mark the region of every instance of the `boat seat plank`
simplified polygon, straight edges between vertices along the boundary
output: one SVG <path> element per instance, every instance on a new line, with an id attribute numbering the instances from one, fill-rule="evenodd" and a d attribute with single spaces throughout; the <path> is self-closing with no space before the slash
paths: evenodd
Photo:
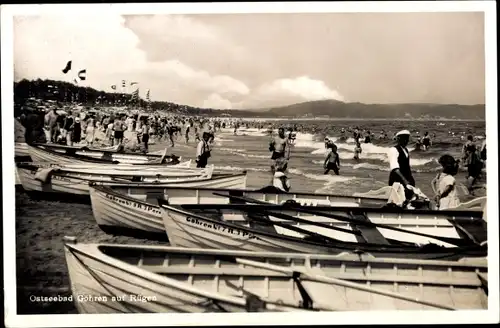
<path id="1" fill-rule="evenodd" d="M 388 245 L 390 244 L 384 236 L 380 232 L 377 228 L 362 225 L 352 224 L 353 229 L 360 231 L 364 240 L 368 243 L 378 244 L 383 245 Z M 370 222 L 368 218 L 365 213 L 353 212 L 351 215 L 352 219 L 361 221 Z"/>

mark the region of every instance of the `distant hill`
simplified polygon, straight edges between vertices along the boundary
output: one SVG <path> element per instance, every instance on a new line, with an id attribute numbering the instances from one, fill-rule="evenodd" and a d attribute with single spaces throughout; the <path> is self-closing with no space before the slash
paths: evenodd
<path id="1" fill-rule="evenodd" d="M 323 100 L 300 103 L 282 107 L 272 108 L 266 113 L 272 116 L 293 117 L 310 117 L 327 116 L 331 118 L 364 118 L 371 119 L 394 118 L 433 119 L 485 119 L 485 105 L 427 104 L 377 104 L 349 103 L 333 100 Z"/>
<path id="2" fill-rule="evenodd" d="M 281 107 L 238 110 L 222 110 L 210 108 L 202 108 L 184 105 L 163 101 L 153 101 L 148 104 L 144 99 L 132 99 L 131 94 L 111 93 L 97 90 L 87 87 L 82 87 L 62 81 L 46 80 L 37 79 L 37 80 L 24 80 L 14 83 L 14 100 L 17 108 L 26 104 L 27 100 L 31 98 L 56 101 L 62 103 L 74 102 L 89 107 L 94 107 L 118 105 L 146 109 L 147 106 L 152 110 L 164 110 L 174 113 L 205 116 L 217 116 L 222 115 L 236 117 L 294 118 L 315 117 L 321 117 L 355 119 L 396 119 L 401 118 L 416 119 L 485 119 L 485 105 L 465 105 L 415 104 L 377 104 L 349 103 L 333 100 L 325 100 L 300 103 Z"/>

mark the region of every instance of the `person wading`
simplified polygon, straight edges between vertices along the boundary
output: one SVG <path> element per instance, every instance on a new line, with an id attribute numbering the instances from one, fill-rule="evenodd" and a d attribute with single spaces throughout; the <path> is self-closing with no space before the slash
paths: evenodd
<path id="1" fill-rule="evenodd" d="M 277 159 L 285 159 L 288 161 L 290 157 L 290 149 L 288 144 L 288 140 L 285 135 L 285 131 L 284 128 L 279 128 L 278 132 L 278 136 L 273 139 L 270 143 L 269 149 L 272 153 L 271 159 L 275 161 L 271 168 L 273 175 L 277 164 Z"/>
<path id="2" fill-rule="evenodd" d="M 196 157 L 197 168 L 205 168 L 208 163 L 208 159 L 211 155 L 209 146 L 208 141 L 210 138 L 210 134 L 206 132 L 204 132 L 202 136 L 202 140 L 198 143 Z"/>
<path id="3" fill-rule="evenodd" d="M 411 171 L 409 151 L 406 147 L 409 143 L 410 133 L 408 130 L 403 130 L 396 133 L 397 145 L 389 149 L 388 156 L 390 167 L 389 186 L 392 186 L 395 182 L 399 182 L 405 189 L 405 194 L 407 199 L 411 198 L 413 194 L 413 187 L 415 187 L 415 181 Z"/>

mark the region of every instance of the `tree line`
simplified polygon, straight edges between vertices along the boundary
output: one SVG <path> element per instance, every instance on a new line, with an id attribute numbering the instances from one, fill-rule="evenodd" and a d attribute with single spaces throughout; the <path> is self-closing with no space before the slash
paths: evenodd
<path id="1" fill-rule="evenodd" d="M 41 79 L 31 80 L 24 79 L 14 83 L 14 102 L 17 107 L 24 106 L 30 98 L 40 99 L 44 101 L 52 100 L 60 103 L 73 103 L 88 107 L 115 106 L 122 106 L 137 107 L 147 111 L 164 110 L 174 113 L 203 116 L 204 115 L 220 115 L 225 113 L 234 116 L 234 111 L 219 110 L 208 108 L 201 108 L 173 103 L 164 101 L 153 101 L 149 102 L 143 99 L 133 99 L 131 94 L 116 92 L 108 92 L 102 91 L 89 87 L 79 86 L 69 82 L 52 80 L 43 80 Z M 241 111 L 238 116 L 250 114 L 246 111 Z"/>

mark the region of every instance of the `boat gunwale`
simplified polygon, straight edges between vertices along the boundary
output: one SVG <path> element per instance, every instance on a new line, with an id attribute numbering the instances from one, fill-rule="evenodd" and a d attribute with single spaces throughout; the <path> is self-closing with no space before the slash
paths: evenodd
<path id="1" fill-rule="evenodd" d="M 173 166 L 178 164 L 170 164 L 167 162 L 162 164 L 156 163 L 123 163 L 119 160 L 105 159 L 98 158 L 86 155 L 76 154 L 70 154 L 60 153 L 51 149 L 47 149 L 32 145 L 28 145 L 28 152 L 30 149 L 30 147 L 34 148 L 39 151 L 46 152 L 53 156 L 58 156 L 68 160 L 73 160 L 75 159 L 92 164 L 108 164 L 112 165 L 117 164 L 122 164 L 140 167 L 144 166 L 145 167 L 154 165 L 165 166 Z M 149 156 L 147 155 L 131 153 L 124 153 L 114 152 L 114 154 L 122 155 L 128 155 L 135 156 L 133 155 L 142 156 Z M 166 155 L 164 159 L 172 158 L 173 155 L 178 159 L 181 164 L 182 159 L 179 155 L 179 157 L 173 154 L 171 155 Z M 153 159 L 161 159 L 162 155 L 158 155 L 161 156 Z"/>
<path id="2" fill-rule="evenodd" d="M 278 204 L 220 204 L 214 203 L 216 204 L 175 204 L 175 205 L 187 210 L 192 209 L 233 209 L 244 212 L 250 212 L 253 209 L 257 208 L 266 210 L 287 209 L 294 211 L 295 207 L 289 207 Z M 385 211 L 383 208 L 382 211 L 374 211 L 380 208 L 362 207 L 341 207 L 325 205 L 317 206 L 308 205 L 304 206 L 300 205 L 299 208 L 308 210 L 330 212 L 340 212 L 361 211 L 366 210 L 366 212 L 375 213 L 379 213 L 414 214 L 411 209 L 404 212 L 395 211 L 393 212 Z M 111 186 L 97 184 L 90 181 L 89 186 L 103 193 L 111 194 L 127 200 L 133 201 L 145 205 L 160 207 L 160 206 L 120 192 L 115 190 Z M 424 213 L 417 213 L 420 214 L 428 214 L 426 215 L 440 214 L 446 216 L 453 216 L 448 214 L 453 214 L 455 217 L 455 213 L 460 211 L 437 211 L 433 212 L 429 211 Z M 228 191 L 246 191 L 248 190 L 236 189 L 224 189 Z M 480 217 L 475 217 L 469 221 L 482 221 Z M 467 214 L 474 214 L 474 211 L 468 211 Z M 445 216 L 442 220 L 448 220 Z M 141 184 L 137 187 L 143 187 Z M 211 190 L 210 188 L 206 188 L 204 189 Z M 122 186 L 116 186 L 117 188 Z M 481 213 L 475 213 L 479 215 Z M 171 188 L 167 186 L 166 188 Z"/>
<path id="3" fill-rule="evenodd" d="M 140 154 L 129 152 L 120 152 L 112 150 L 97 149 L 93 148 L 89 148 L 86 146 L 76 147 L 78 146 L 69 146 L 52 144 L 40 143 L 34 143 L 32 146 L 39 148 L 43 147 L 52 148 L 59 149 L 63 149 L 79 151 L 99 152 L 108 153 L 122 155 L 141 156 L 153 159 L 159 159 L 164 155 L 156 154 Z M 55 151 L 51 149 L 46 149 L 54 153 Z M 42 148 L 42 150 L 47 150 L 44 148 Z M 57 152 L 55 153 L 62 154 Z M 67 154 L 64 155 L 68 156 Z M 170 156 L 172 155 L 167 155 Z"/>
<path id="4" fill-rule="evenodd" d="M 255 192 L 259 192 L 264 194 L 281 195 L 297 195 L 310 196 L 331 197 L 351 199 L 358 199 L 370 201 L 388 201 L 384 198 L 370 197 L 360 196 L 340 195 L 324 193 L 302 192 L 288 192 L 282 191 L 278 189 L 270 191 L 262 191 L 258 189 L 251 190 L 243 189 L 236 189 L 214 188 L 206 188 L 174 186 L 170 187 L 167 188 L 177 190 L 183 189 L 190 190 L 202 190 L 225 191 L 238 191 Z"/>
<path id="5" fill-rule="evenodd" d="M 308 205 L 304 206 L 299 204 L 293 206 L 289 206 L 284 204 L 275 204 L 271 203 L 267 204 L 242 204 L 236 203 L 234 204 L 186 204 L 178 205 L 185 209 L 213 208 L 220 209 L 236 209 L 244 211 L 245 208 L 262 208 L 266 210 L 270 210 L 278 208 L 288 208 L 293 210 L 297 208 L 315 211 L 321 211 L 328 210 L 334 212 L 356 212 L 385 213 L 396 214 L 425 215 L 443 216 L 452 217 L 471 217 L 470 221 L 481 221 L 482 211 L 452 210 L 430 210 L 414 209 L 392 208 L 368 207 L 351 207 L 345 206 L 323 205 L 314 206 Z"/>
<path id="6" fill-rule="evenodd" d="M 67 171 L 63 168 L 57 166 L 53 167 L 47 167 L 53 169 L 53 173 L 58 174 L 56 173 L 70 174 L 69 178 L 73 179 L 82 180 L 90 182 L 94 182 L 98 183 L 101 181 L 93 181 L 83 177 L 77 176 L 75 175 L 80 174 L 84 174 L 98 176 L 104 176 L 107 174 L 100 174 L 81 172 L 71 171 Z M 196 175 L 180 176 L 174 176 L 180 178 L 181 182 L 185 182 L 200 181 L 197 179 L 202 179 L 203 182 L 206 178 L 207 180 L 207 175 L 205 171 L 200 171 L 200 174 Z M 40 169 L 40 166 L 38 166 L 34 163 L 29 163 L 23 162 L 21 163 L 16 163 L 16 167 L 22 169 L 29 170 L 31 171 Z M 125 170 L 123 174 L 114 174 L 109 176 L 114 177 L 119 177 L 142 176 L 155 177 L 159 175 L 128 174 Z M 120 185 L 122 181 L 115 181 L 103 180 L 103 182 L 111 182 L 109 183 Z M 165 182 L 159 181 L 156 185 L 168 184 L 173 183 L 177 183 L 177 181 L 169 182 Z M 208 173 L 214 167 L 207 168 Z M 160 174 L 160 178 L 165 177 L 169 178 L 169 176 L 163 176 Z M 155 185 L 154 183 L 150 182 L 144 182 L 150 184 Z M 123 183 L 128 184 L 128 181 L 124 181 Z M 139 182 L 139 186 L 140 186 L 142 182 Z"/>
<path id="7" fill-rule="evenodd" d="M 419 266 L 456 267 L 472 268 L 476 267 L 483 268 L 488 268 L 487 258 L 466 258 L 462 260 L 456 261 L 416 259 L 391 258 L 375 257 L 369 254 L 362 254 L 361 256 L 348 252 L 337 254 L 322 254 L 266 252 L 256 252 L 240 250 L 230 250 L 180 247 L 161 245 L 122 244 L 102 243 L 76 243 L 80 245 L 94 246 L 97 248 L 109 248 L 132 249 L 138 251 L 146 251 L 181 254 L 188 251 L 190 255 L 229 256 L 240 256 L 274 258 L 282 258 L 286 260 L 298 259 L 303 260 L 346 261 L 356 263 L 373 263 L 390 264 L 413 265 Z M 485 263 L 474 263 L 474 261 L 479 262 Z"/>

